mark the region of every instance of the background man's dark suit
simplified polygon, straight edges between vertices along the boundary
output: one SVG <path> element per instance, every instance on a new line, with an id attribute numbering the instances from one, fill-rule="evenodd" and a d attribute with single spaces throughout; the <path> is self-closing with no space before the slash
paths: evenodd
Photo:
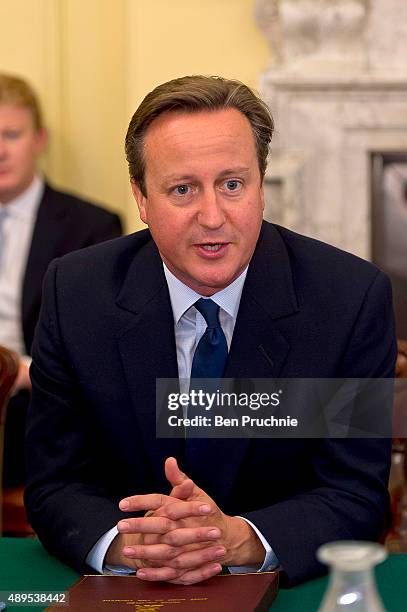
<path id="1" fill-rule="evenodd" d="M 78 249 L 120 236 L 122 232 L 120 219 L 117 215 L 72 195 L 53 189 L 49 184 L 45 184 L 45 190 L 39 206 L 25 272 L 22 293 L 22 310 L 21 317 L 24 342 L 27 354 L 30 355 L 32 342 L 41 304 L 42 284 L 45 273 L 52 259 Z M 29 399 L 29 392 L 23 389 L 10 402 L 6 427 L 4 469 L 5 485 L 22 484 L 24 470 L 23 465 L 24 461 L 23 434 L 26 409 Z"/>
<path id="2" fill-rule="evenodd" d="M 23 286 L 22 305 L 22 315 L 24 339 L 27 353 L 30 354 L 34 331 L 38 319 L 41 302 L 42 282 L 49 263 L 55 258 L 70 252 L 120 236 L 122 232 L 120 218 L 115 214 L 70 194 L 53 189 L 50 185 L 46 184 L 43 196 L 38 211 L 26 268 Z"/>
<path id="3" fill-rule="evenodd" d="M 124 516 L 116 504 L 122 497 L 139 493 L 170 491 L 163 472 L 164 457 L 172 454 L 182 460 L 184 442 L 155 439 L 155 378 L 178 376 L 172 311 L 159 254 L 148 231 L 143 231 L 66 257 L 52 264 L 45 283 L 43 308 L 33 350 L 33 398 L 29 413 L 27 436 L 28 482 L 26 497 L 29 518 L 46 548 L 82 572 L 87 554 L 97 539 Z M 245 282 L 225 375 L 229 377 L 388 377 L 393 375 L 395 352 L 389 284 L 384 274 L 370 264 L 334 248 L 265 222 Z M 345 538 L 373 539 L 379 536 L 386 520 L 390 440 L 234 440 L 221 443 L 221 452 L 212 455 L 205 475 L 189 473 L 226 513 L 247 516 L 264 533 L 292 582 L 303 579 L 321 570 L 313 556 L 320 542 Z"/>

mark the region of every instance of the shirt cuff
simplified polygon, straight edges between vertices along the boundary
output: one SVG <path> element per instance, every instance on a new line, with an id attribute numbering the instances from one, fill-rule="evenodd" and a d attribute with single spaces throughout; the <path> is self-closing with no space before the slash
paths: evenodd
<path id="1" fill-rule="evenodd" d="M 100 537 L 88 554 L 86 558 L 86 563 L 96 571 L 102 574 L 124 574 L 135 573 L 136 570 L 126 566 L 122 566 L 104 565 L 104 560 L 110 545 L 115 537 L 119 533 L 116 526 L 115 526 Z"/>
<path id="2" fill-rule="evenodd" d="M 255 532 L 259 538 L 265 550 L 265 557 L 263 563 L 260 568 L 256 565 L 250 566 L 232 566 L 228 568 L 231 573 L 263 572 L 275 570 L 281 566 L 278 559 L 268 542 L 264 536 L 260 531 L 251 521 L 244 517 L 239 516 L 238 518 L 241 518 L 247 522 L 252 528 Z"/>

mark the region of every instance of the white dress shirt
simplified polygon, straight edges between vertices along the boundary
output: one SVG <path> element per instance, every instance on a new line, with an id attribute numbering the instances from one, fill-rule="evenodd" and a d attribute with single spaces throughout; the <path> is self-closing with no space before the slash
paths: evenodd
<path id="1" fill-rule="evenodd" d="M 206 321 L 200 312 L 194 307 L 194 303 L 202 296 L 176 278 L 164 264 L 164 271 L 168 286 L 173 313 L 178 369 L 181 392 L 188 392 L 193 357 L 198 344 L 207 327 Z M 244 283 L 247 272 L 247 267 L 238 278 L 226 288 L 211 296 L 213 301 L 220 306 L 219 319 L 226 338 L 228 351 L 230 348 Z"/>
<path id="2" fill-rule="evenodd" d="M 6 204 L 0 203 L 0 238 L 1 242 L 0 247 L 0 344 L 11 349 L 21 356 L 25 356 L 25 350 L 21 316 L 22 288 L 26 266 L 38 209 L 44 190 L 44 182 L 39 176 L 35 176 L 30 186 L 16 198 Z"/>
<path id="3" fill-rule="evenodd" d="M 207 324 L 201 313 L 194 307 L 194 303 L 201 298 L 205 298 L 183 283 L 172 274 L 167 267 L 163 264 L 173 312 L 177 359 L 181 393 L 189 390 L 189 381 L 194 353 L 200 339 L 206 330 Z M 228 349 L 230 349 L 232 338 L 240 303 L 241 296 L 248 268 L 246 268 L 237 279 L 225 288 L 211 296 L 212 300 L 220 306 L 219 319 L 226 338 Z M 101 537 L 91 550 L 87 557 L 86 562 L 98 572 L 127 573 L 135 571 L 126 567 L 104 566 L 104 558 L 111 543 L 119 531 L 114 527 Z M 252 567 L 229 567 L 230 572 L 261 571 L 269 571 L 277 567 L 279 563 L 277 558 L 264 536 L 252 522 L 241 516 L 252 527 L 260 539 L 265 549 L 265 556 L 264 561 L 260 569 Z"/>

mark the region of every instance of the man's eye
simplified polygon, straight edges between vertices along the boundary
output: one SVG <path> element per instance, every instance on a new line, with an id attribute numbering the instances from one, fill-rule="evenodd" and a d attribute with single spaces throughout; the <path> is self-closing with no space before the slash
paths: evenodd
<path id="1" fill-rule="evenodd" d="M 180 195 L 183 196 L 188 194 L 190 190 L 190 187 L 187 185 L 177 185 L 179 186 L 175 187 L 174 191 L 176 195 Z"/>
<path id="2" fill-rule="evenodd" d="M 19 138 L 21 134 L 21 132 L 16 130 L 8 130 L 4 132 L 4 137 L 11 140 Z"/>
<path id="3" fill-rule="evenodd" d="M 242 188 L 242 183 L 238 180 L 232 179 L 225 181 L 224 185 L 227 191 L 237 191 Z"/>

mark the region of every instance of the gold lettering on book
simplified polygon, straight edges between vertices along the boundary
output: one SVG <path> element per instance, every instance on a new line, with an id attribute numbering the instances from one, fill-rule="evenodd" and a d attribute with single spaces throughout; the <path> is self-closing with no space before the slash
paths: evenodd
<path id="1" fill-rule="evenodd" d="M 135 612 L 155 612 L 167 605 L 181 604 L 187 601 L 192 603 L 195 602 L 208 601 L 208 597 L 194 597 L 189 599 L 183 598 L 175 598 L 151 600 L 149 599 L 103 599 L 102 603 L 115 603 L 135 606 Z"/>

